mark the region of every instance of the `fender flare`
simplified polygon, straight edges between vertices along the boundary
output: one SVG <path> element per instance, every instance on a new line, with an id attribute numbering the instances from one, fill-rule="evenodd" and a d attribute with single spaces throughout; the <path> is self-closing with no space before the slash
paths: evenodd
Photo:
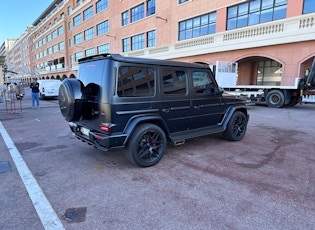
<path id="1" fill-rule="evenodd" d="M 144 115 L 139 115 L 131 117 L 128 122 L 124 130 L 124 132 L 126 135 L 127 136 L 124 142 L 124 145 L 126 145 L 131 135 L 137 126 L 142 123 L 150 123 L 158 125 L 165 133 L 165 134 L 168 138 L 169 131 L 165 122 L 159 115 L 153 114 L 142 114 Z"/>
<path id="2" fill-rule="evenodd" d="M 247 123 L 249 119 L 249 114 L 247 112 L 246 107 L 242 106 L 234 106 L 236 107 L 232 107 L 228 108 L 228 110 L 225 114 L 225 115 L 222 120 L 219 124 L 225 130 L 232 116 L 235 111 L 239 111 L 243 112 L 246 115 L 247 119 Z"/>

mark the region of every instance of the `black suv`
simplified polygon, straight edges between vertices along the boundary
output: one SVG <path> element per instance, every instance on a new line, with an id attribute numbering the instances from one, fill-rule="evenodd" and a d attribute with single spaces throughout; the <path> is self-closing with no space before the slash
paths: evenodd
<path id="1" fill-rule="evenodd" d="M 231 96 L 223 95 L 215 80 L 212 72 L 208 66 L 199 64 L 141 58 L 125 57 L 118 54 L 105 54 L 87 57 L 79 60 L 78 79 L 64 79 L 59 89 L 59 104 L 62 115 L 69 123 L 71 130 L 76 137 L 104 151 L 116 148 L 125 147 L 129 149 L 127 156 L 129 160 L 139 166 L 145 167 L 154 165 L 163 157 L 168 141 L 172 141 L 175 145 L 183 144 L 188 139 L 215 133 L 222 133 L 226 139 L 234 141 L 241 140 L 245 134 L 248 120 L 248 116 L 244 101 Z"/>

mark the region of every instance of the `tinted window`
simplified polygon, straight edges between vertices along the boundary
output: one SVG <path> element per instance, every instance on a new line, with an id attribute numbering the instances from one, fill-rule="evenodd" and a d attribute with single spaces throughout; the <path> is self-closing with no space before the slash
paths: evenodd
<path id="1" fill-rule="evenodd" d="M 91 83 L 94 83 L 100 86 L 102 86 L 102 80 L 105 63 L 104 61 L 96 61 L 92 62 L 79 64 L 79 74 L 78 79 L 82 81 L 85 84 L 83 85 L 87 85 Z"/>
<path id="2" fill-rule="evenodd" d="M 155 87 L 155 73 L 153 68 L 145 67 L 135 67 L 125 66 L 119 68 L 118 82 L 117 95 L 120 97 L 141 97 L 152 96 L 154 95 Z"/>
<path id="3" fill-rule="evenodd" d="M 187 86 L 186 81 L 187 76 L 186 72 L 177 70 L 164 70 L 163 73 L 163 90 L 164 94 L 180 94 L 185 95 Z"/>
<path id="4" fill-rule="evenodd" d="M 193 76 L 192 74 L 193 80 L 193 84 L 194 92 L 198 94 L 214 94 L 216 86 L 215 86 L 214 82 L 208 72 L 201 71 L 200 71 L 193 72 Z"/>

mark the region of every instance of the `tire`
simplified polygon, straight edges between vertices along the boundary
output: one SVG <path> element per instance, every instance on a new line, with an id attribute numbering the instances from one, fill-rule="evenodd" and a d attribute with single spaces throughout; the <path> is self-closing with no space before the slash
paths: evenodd
<path id="1" fill-rule="evenodd" d="M 72 121 L 76 121 L 80 119 L 83 108 L 82 95 L 81 91 L 83 86 L 82 87 L 81 82 L 75 79 L 67 79 L 63 80 L 59 88 L 58 99 L 61 113 L 65 119 L 66 120 L 70 122 Z"/>
<path id="2" fill-rule="evenodd" d="M 288 105 L 286 106 L 291 107 L 292 107 L 296 105 L 297 103 L 298 105 L 299 99 L 298 97 L 294 97 L 292 98 L 291 99 Z"/>
<path id="3" fill-rule="evenodd" d="M 229 121 L 227 126 L 226 129 L 223 134 L 225 138 L 226 139 L 232 141 L 240 141 L 244 136 L 246 132 L 247 127 L 247 123 L 248 123 L 246 115 L 243 112 L 239 111 L 235 111 Z"/>
<path id="4" fill-rule="evenodd" d="M 45 95 L 44 97 L 43 94 L 40 93 L 40 97 L 39 98 L 40 100 L 44 100 L 45 99 Z"/>
<path id="5" fill-rule="evenodd" d="M 154 165 L 160 161 L 164 154 L 167 144 L 167 140 L 164 131 L 159 127 L 153 124 L 142 124 L 136 128 L 132 134 L 131 138 L 128 143 L 128 150 L 129 150 L 126 154 L 128 159 L 133 163 L 141 167 L 149 167 Z"/>
<path id="6" fill-rule="evenodd" d="M 270 107 L 275 108 L 279 108 L 284 106 L 285 98 L 283 92 L 279 90 L 273 90 L 268 92 L 266 98 L 266 102 L 269 108 Z"/>

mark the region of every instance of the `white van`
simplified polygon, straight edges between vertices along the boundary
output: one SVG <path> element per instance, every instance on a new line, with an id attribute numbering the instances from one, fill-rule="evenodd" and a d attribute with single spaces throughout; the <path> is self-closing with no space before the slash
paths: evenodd
<path id="1" fill-rule="evenodd" d="M 49 98 L 53 98 L 58 97 L 59 87 L 61 83 L 61 81 L 60 80 L 48 79 L 46 80 L 40 80 L 36 81 L 39 83 L 39 88 L 40 94 L 39 98 L 42 99 Z"/>

